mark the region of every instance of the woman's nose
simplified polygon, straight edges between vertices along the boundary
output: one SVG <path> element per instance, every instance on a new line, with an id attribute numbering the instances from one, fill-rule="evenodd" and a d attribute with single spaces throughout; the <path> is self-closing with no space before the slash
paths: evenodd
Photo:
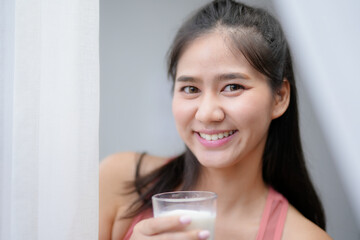
<path id="1" fill-rule="evenodd" d="M 196 112 L 195 119 L 201 122 L 205 123 L 218 122 L 222 121 L 225 117 L 225 114 L 220 104 L 216 98 L 217 97 L 215 97 L 211 95 L 207 95 L 209 96 L 204 96 L 199 105 Z"/>

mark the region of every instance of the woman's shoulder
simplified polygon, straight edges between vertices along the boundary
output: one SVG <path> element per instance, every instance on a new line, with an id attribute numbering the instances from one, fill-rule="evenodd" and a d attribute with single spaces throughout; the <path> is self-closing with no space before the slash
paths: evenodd
<path id="1" fill-rule="evenodd" d="M 297 210 L 290 204 L 289 207 L 285 224 L 282 239 L 287 240 L 320 240 L 318 239 L 325 240 L 330 240 L 332 239 L 325 231 L 315 224 L 306 218 Z"/>
<path id="2" fill-rule="evenodd" d="M 134 181 L 136 168 L 138 161 L 142 157 L 142 161 L 140 171 L 140 175 L 146 174 L 166 163 L 166 158 L 148 155 L 147 154 L 143 155 L 135 152 L 122 152 L 108 156 L 100 162 L 99 173 L 99 217 L 100 224 L 99 239 L 110 239 L 115 237 L 119 240 L 126 230 L 128 225 L 131 223 L 131 219 L 122 219 L 121 217 L 126 211 L 133 201 L 138 197 L 137 193 L 129 193 L 128 184 Z"/>
<path id="3" fill-rule="evenodd" d="M 118 153 L 110 155 L 103 159 L 100 163 L 99 169 L 100 179 L 108 181 L 111 180 L 133 180 L 130 178 L 132 178 L 131 174 L 129 170 L 135 170 L 136 158 L 138 154 L 133 152 L 125 152 L 121 153 Z"/>
<path id="4" fill-rule="evenodd" d="M 108 201 L 112 201 L 118 204 L 122 204 L 137 197 L 137 193 L 131 194 L 127 194 L 129 191 L 128 187 L 131 182 L 135 180 L 135 174 L 138 161 L 142 158 L 141 166 L 139 170 L 140 176 L 145 175 L 149 173 L 155 169 L 160 167 L 167 162 L 166 158 L 154 156 L 146 154 L 142 154 L 134 152 L 122 152 L 120 153 L 112 154 L 101 161 L 99 168 L 99 177 L 100 197 L 109 197 Z"/>
<path id="5" fill-rule="evenodd" d="M 133 181 L 135 176 L 136 166 L 141 157 L 142 159 L 140 171 L 140 175 L 144 175 L 161 166 L 167 162 L 167 158 L 134 152 L 119 152 L 111 155 L 102 160 L 100 164 L 100 171 L 101 177 L 109 178 L 116 181 L 117 183 L 125 181 Z"/>

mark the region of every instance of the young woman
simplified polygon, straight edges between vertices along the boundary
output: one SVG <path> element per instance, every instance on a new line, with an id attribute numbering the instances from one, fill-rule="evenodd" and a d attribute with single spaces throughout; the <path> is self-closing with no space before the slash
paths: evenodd
<path id="1" fill-rule="evenodd" d="M 218 0 L 210 3 L 201 9 L 180 28 L 169 53 L 168 70 L 174 84 L 172 107 L 177 129 L 187 148 L 185 153 L 175 158 L 167 159 L 136 153 L 121 153 L 113 155 L 102 161 L 100 168 L 100 240 L 140 239 L 208 239 L 210 233 L 201 229 L 188 231 L 184 228 L 192 221 L 188 216 L 152 218 L 151 197 L 155 193 L 183 190 L 203 190 L 215 192 L 218 196 L 215 240 L 234 239 L 331 239 L 325 232 L 325 218 L 321 203 L 316 193 L 306 170 L 299 134 L 296 89 L 289 49 L 279 23 L 265 11 L 229 0 Z"/>

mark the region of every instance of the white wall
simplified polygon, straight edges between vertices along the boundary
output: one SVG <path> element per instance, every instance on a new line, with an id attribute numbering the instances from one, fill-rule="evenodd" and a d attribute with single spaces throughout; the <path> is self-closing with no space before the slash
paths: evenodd
<path id="1" fill-rule="evenodd" d="M 131 0 L 133 1 L 101 0 L 101 44 L 100 48 L 101 54 L 101 108 L 100 157 L 119 151 L 146 151 L 153 154 L 169 156 L 177 154 L 185 148 L 177 135 L 171 112 L 171 87 L 170 80 L 167 81 L 165 56 L 175 33 L 187 14 L 207 1 L 171 1 L 165 0 L 147 1 Z"/>
<path id="2" fill-rule="evenodd" d="M 360 146 L 358 138 L 360 134 L 360 96 L 358 92 L 360 85 L 358 72 L 360 49 L 360 14 L 360 2 L 356 0 L 347 0 L 343 1 L 331 0 L 325 2 L 317 0 L 290 1 L 286 0 L 275 0 L 275 5 L 293 50 L 293 55 L 299 76 L 303 81 L 303 133 L 309 162 L 313 167 L 311 172 L 320 189 L 329 219 L 337 219 L 333 222 L 329 220 L 329 229 L 336 229 L 337 239 L 360 239 L 359 229 L 360 225 L 360 174 Z"/>
<path id="3" fill-rule="evenodd" d="M 186 17 L 194 10 L 208 1 L 204 0 L 135 0 L 129 1 L 121 0 L 100 0 L 101 16 L 100 31 L 101 87 L 100 149 L 100 158 L 119 151 L 146 151 L 150 153 L 165 156 L 170 156 L 178 153 L 183 150 L 183 144 L 177 134 L 171 112 L 171 98 L 170 83 L 167 79 L 166 72 L 165 56 L 176 31 Z M 355 219 L 342 186 L 339 175 L 334 163 L 334 158 L 324 135 L 310 98 L 307 86 L 298 78 L 299 91 L 301 123 L 305 154 L 308 158 L 308 167 L 321 196 L 327 216 L 328 231 L 334 239 L 360 239 L 360 235 L 355 223 Z M 248 1 L 252 5 L 263 6 L 275 12 L 271 1 L 264 0 Z"/>

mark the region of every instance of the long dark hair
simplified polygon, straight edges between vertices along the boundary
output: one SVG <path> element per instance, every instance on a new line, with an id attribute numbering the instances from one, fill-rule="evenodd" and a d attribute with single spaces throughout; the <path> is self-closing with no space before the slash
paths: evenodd
<path id="1" fill-rule="evenodd" d="M 297 100 L 297 93 L 294 76 L 291 57 L 288 45 L 280 25 L 276 19 L 262 9 L 255 8 L 230 0 L 216 0 L 201 8 L 198 12 L 182 25 L 178 32 L 170 49 L 168 57 L 168 74 L 174 82 L 179 59 L 189 43 L 201 36 L 217 29 L 224 29 L 230 38 L 233 49 L 241 52 L 255 69 L 266 76 L 274 93 L 281 87 L 284 79 L 290 83 L 290 102 L 288 108 L 284 114 L 271 122 L 262 160 L 262 174 L 264 182 L 272 187 L 286 197 L 291 204 L 307 218 L 325 230 L 325 217 L 322 205 L 311 181 L 307 171 L 300 139 Z M 157 193 L 171 191 L 179 187 L 183 190 L 190 190 L 195 185 L 199 175 L 200 165 L 193 153 L 187 148 L 185 152 L 162 167 L 144 176 L 140 176 L 137 169 L 136 179 L 131 185 L 133 191 L 139 192 L 139 197 L 133 204 L 134 208 L 128 212 L 127 217 L 133 216 L 146 209 L 151 208 L 151 196 Z M 136 169 L 140 168 L 141 162 L 140 160 Z"/>

